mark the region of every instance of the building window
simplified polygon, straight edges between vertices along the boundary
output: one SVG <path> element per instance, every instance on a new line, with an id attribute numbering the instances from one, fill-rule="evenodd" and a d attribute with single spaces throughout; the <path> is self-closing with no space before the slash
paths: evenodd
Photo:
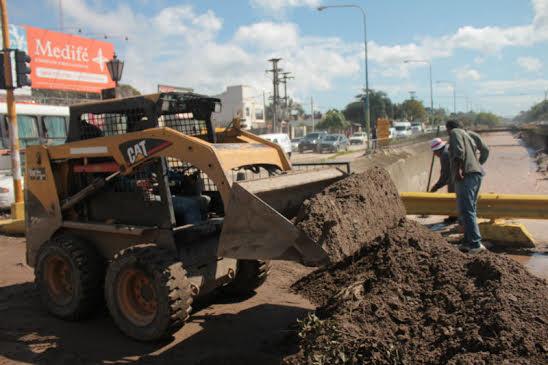
<path id="1" fill-rule="evenodd" d="M 250 109 L 251 108 L 247 107 L 245 109 L 245 116 L 248 117 L 250 116 Z"/>
<path id="2" fill-rule="evenodd" d="M 263 119 L 263 110 L 261 109 L 256 109 L 255 116 L 256 119 L 261 120 Z"/>

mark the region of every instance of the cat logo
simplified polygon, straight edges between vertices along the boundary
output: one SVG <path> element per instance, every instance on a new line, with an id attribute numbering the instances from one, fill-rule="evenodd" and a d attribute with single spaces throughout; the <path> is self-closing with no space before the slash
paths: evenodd
<path id="1" fill-rule="evenodd" d="M 129 162 L 132 164 L 145 158 L 148 157 L 146 146 L 146 142 L 147 141 L 143 140 L 134 145 L 127 148 L 127 154 Z"/>
<path id="2" fill-rule="evenodd" d="M 172 144 L 171 142 L 159 139 L 146 139 L 142 140 L 133 140 L 123 143 L 119 147 L 121 152 L 124 156 L 126 162 L 130 164 L 134 164 L 142 160 L 152 156 L 157 152 L 168 147 Z"/>

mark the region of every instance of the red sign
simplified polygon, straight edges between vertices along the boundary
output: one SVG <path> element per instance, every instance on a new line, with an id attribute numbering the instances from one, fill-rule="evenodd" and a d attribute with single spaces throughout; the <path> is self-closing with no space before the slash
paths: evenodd
<path id="1" fill-rule="evenodd" d="M 32 88 L 41 89 L 71 90 L 76 91 L 100 93 L 102 89 L 112 88 L 116 85 L 111 79 L 107 69 L 106 62 L 111 59 L 114 53 L 114 49 L 111 43 L 96 40 L 27 26 L 27 35 L 28 53 L 31 57 L 31 72 Z"/>

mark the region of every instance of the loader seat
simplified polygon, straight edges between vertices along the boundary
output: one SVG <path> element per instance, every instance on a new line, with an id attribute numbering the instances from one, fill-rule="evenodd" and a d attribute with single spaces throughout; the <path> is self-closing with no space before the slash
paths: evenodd
<path id="1" fill-rule="evenodd" d="M 202 194 L 202 190 L 203 182 L 198 172 L 188 175 L 171 171 L 168 174 L 171 183 L 173 181 L 172 194 L 172 203 L 177 226 L 188 224 L 196 224 L 207 219 L 211 197 Z"/>

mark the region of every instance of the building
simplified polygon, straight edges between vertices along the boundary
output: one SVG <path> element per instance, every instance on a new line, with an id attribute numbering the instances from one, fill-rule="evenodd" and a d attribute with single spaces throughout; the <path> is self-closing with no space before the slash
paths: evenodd
<path id="1" fill-rule="evenodd" d="M 243 129 L 260 129 L 265 128 L 264 111 L 262 98 L 253 87 L 243 85 L 238 85 L 234 86 L 228 86 L 225 92 L 214 96 L 221 100 L 222 104 L 222 109 L 220 113 L 212 113 L 212 119 L 216 126 L 227 126 L 235 117 L 240 116 L 241 125 Z"/>

